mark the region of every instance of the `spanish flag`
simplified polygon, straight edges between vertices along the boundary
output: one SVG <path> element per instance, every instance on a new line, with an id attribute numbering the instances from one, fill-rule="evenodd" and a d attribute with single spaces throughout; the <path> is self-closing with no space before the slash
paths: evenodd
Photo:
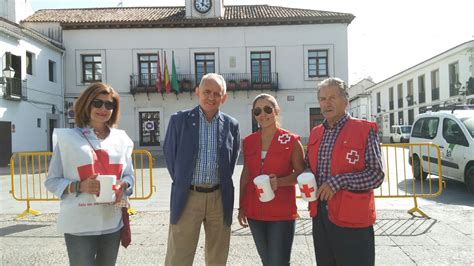
<path id="1" fill-rule="evenodd" d="M 166 93 L 170 93 L 171 92 L 171 88 L 170 77 L 167 64 L 166 56 L 166 52 L 164 52 L 164 78 L 163 83 L 164 81 L 164 86 Z"/>
<path id="2" fill-rule="evenodd" d="M 157 71 L 156 82 L 155 86 L 157 93 L 160 93 L 162 90 L 163 83 L 161 71 L 160 62 L 159 51 L 157 54 Z"/>

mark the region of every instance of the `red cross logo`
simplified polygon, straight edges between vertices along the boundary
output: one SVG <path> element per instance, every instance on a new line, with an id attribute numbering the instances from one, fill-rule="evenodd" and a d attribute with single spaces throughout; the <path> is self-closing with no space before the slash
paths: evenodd
<path id="1" fill-rule="evenodd" d="M 284 144 L 288 143 L 291 139 L 291 137 L 287 134 L 283 134 L 279 136 L 278 139 L 279 142 L 284 145 Z"/>
<path id="2" fill-rule="evenodd" d="M 265 193 L 263 192 L 265 191 L 261 188 L 257 187 L 257 190 L 256 191 L 260 199 L 261 194 Z"/>
<path id="3" fill-rule="evenodd" d="M 93 160 L 91 164 L 84 165 L 77 168 L 79 176 L 81 181 L 86 179 L 90 176 L 94 174 L 104 174 L 115 175 L 118 180 L 121 176 L 122 170 L 122 164 L 109 164 L 109 157 L 108 153 L 104 150 L 96 150 L 93 154 Z"/>
<path id="4" fill-rule="evenodd" d="M 304 194 L 306 198 L 310 198 L 311 194 L 311 192 L 313 192 L 316 190 L 313 187 L 309 188 L 311 187 L 307 187 L 309 186 L 305 184 L 304 184 L 302 189 L 301 187 L 301 192 L 304 193 Z"/>
<path id="5" fill-rule="evenodd" d="M 348 152 L 346 155 L 346 158 L 350 164 L 357 164 L 355 163 L 359 161 L 359 155 L 357 151 L 353 150 L 351 150 L 349 154 Z"/>

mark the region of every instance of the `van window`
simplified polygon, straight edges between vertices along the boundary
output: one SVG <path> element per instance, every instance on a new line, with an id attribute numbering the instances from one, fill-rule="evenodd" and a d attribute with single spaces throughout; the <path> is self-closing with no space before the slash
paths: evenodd
<path id="1" fill-rule="evenodd" d="M 428 139 L 432 139 L 436 138 L 439 121 L 439 119 L 435 117 L 430 117 L 428 118 L 424 118 L 420 119 L 415 123 L 412 134 L 412 137 L 424 138 Z"/>
<path id="2" fill-rule="evenodd" d="M 411 129 L 411 126 L 402 126 L 401 129 L 402 133 L 410 133 Z"/>
<path id="3" fill-rule="evenodd" d="M 414 124 L 412 133 L 412 137 L 421 137 L 421 130 L 424 119 L 420 119 Z"/>
<path id="4" fill-rule="evenodd" d="M 443 136 L 448 143 L 453 144 L 457 144 L 465 146 L 469 146 L 467 140 L 458 123 L 455 121 L 451 119 L 445 118 L 443 121 Z"/>
<path id="5" fill-rule="evenodd" d="M 474 138 L 474 119 L 473 117 L 470 117 L 462 119 L 461 120 L 465 126 L 472 138 Z"/>

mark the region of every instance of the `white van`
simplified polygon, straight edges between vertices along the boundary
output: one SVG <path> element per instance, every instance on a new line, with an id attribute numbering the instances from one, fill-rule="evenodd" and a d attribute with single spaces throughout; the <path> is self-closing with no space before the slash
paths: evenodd
<path id="1" fill-rule="evenodd" d="M 408 143 L 410 138 L 410 134 L 412 126 L 406 125 L 395 125 L 391 127 L 390 141 L 391 143 L 395 143 L 395 142 L 399 143 L 403 143 L 404 142 Z"/>
<path id="2" fill-rule="evenodd" d="M 474 193 L 474 105 L 456 106 L 447 107 L 435 112 L 427 112 L 416 117 L 411 134 L 410 143 L 433 143 L 439 146 L 441 154 L 442 173 L 444 177 L 460 181 L 465 183 L 470 191 Z M 430 164 L 429 168 L 433 174 L 437 175 L 438 170 L 437 163 L 437 157 L 435 149 L 431 149 L 430 154 L 426 154 L 428 149 L 419 149 L 413 148 L 413 169 L 414 177 L 418 179 L 427 177 L 428 162 Z M 410 165 L 412 160 L 409 159 Z"/>

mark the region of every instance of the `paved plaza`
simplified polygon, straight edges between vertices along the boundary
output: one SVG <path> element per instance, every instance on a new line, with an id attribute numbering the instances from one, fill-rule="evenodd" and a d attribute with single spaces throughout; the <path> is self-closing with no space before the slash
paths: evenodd
<path id="1" fill-rule="evenodd" d="M 423 199 L 418 200 L 421 209 L 429 215 L 431 219 L 412 216 L 405 211 L 413 207 L 413 199 L 376 199 L 377 211 L 377 222 L 375 226 L 376 265 L 474 265 L 474 239 L 473 234 L 474 222 L 474 196 L 468 193 L 462 184 L 447 180 L 446 189 L 440 197 L 431 200 Z M 55 229 L 59 202 L 33 202 L 30 207 L 41 212 L 38 216 L 28 215 L 19 221 L 14 218 L 26 208 L 25 202 L 16 202 L 9 192 L 11 184 L 8 168 L 0 168 L 0 265 L 66 265 L 68 260 L 63 236 L 57 233 Z M 132 207 L 139 212 L 131 217 L 132 235 L 132 243 L 127 250 L 121 247 L 118 258 L 117 265 L 163 265 L 166 250 L 169 216 L 170 179 L 163 162 L 157 159 L 153 171 L 155 190 L 149 200 L 132 202 Z M 311 225 L 305 203 L 299 199 L 298 207 L 301 218 L 297 221 L 296 234 L 293 246 L 291 265 L 315 265 Z M 241 228 L 236 219 L 237 212 L 235 210 L 228 265 L 261 265 L 249 230 Z M 204 236 L 203 228 L 195 259 L 195 265 L 203 265 Z M 239 162 L 234 175 L 234 184 L 238 184 L 238 180 L 242 166 Z"/>

